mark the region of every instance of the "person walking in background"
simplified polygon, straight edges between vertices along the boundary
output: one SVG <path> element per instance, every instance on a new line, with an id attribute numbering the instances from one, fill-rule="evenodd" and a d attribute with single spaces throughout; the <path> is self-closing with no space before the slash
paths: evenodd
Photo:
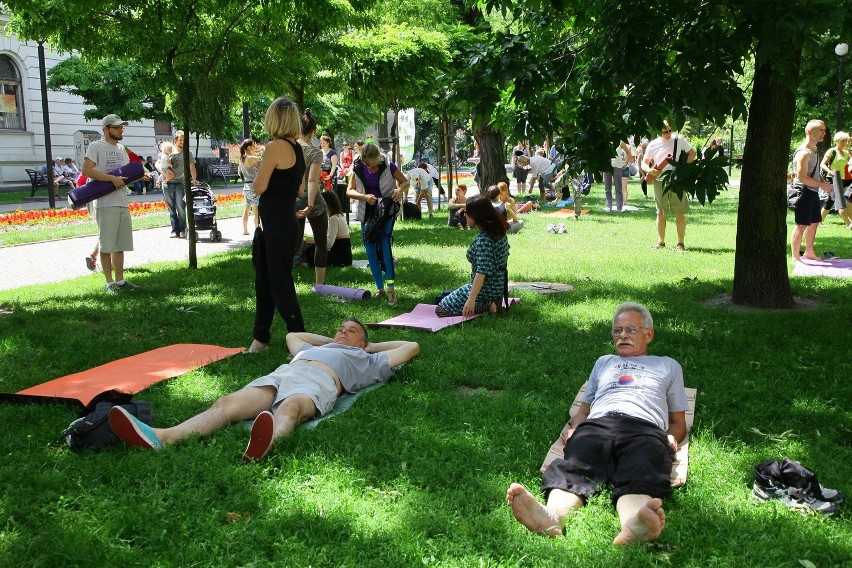
<path id="1" fill-rule="evenodd" d="M 254 227 L 256 230 L 259 224 L 258 209 L 258 198 L 253 189 L 253 183 L 257 173 L 259 159 L 257 154 L 261 148 L 253 139 L 245 139 L 240 146 L 240 164 L 239 169 L 244 181 L 243 193 L 244 199 L 244 211 L 242 217 L 243 235 L 249 235 L 248 224 L 249 215 L 252 214 L 254 221 Z"/>
<path id="2" fill-rule="evenodd" d="M 270 330 L 276 309 L 285 322 L 288 332 L 299 332 L 305 329 L 292 275 L 293 257 L 299 231 L 295 207 L 296 198 L 304 186 L 305 163 L 301 145 L 297 141 L 300 131 L 299 108 L 287 98 L 281 97 L 273 102 L 267 110 L 264 121 L 264 129 L 272 139 L 267 145 L 252 188 L 259 198 L 260 227 L 255 231 L 252 249 L 252 258 L 255 270 L 255 321 L 253 329 L 253 340 L 246 352 L 256 353 L 266 350 L 271 337 Z"/>
<path id="3" fill-rule="evenodd" d="M 611 160 L 611 170 L 603 172 L 607 210 L 611 212 L 613 203 L 613 188 L 615 189 L 616 205 L 616 211 L 622 211 L 625 199 L 625 191 L 629 178 L 629 162 L 631 158 L 631 154 L 626 142 L 620 141 L 619 145 L 615 149 L 615 155 Z"/>
<path id="4" fill-rule="evenodd" d="M 826 178 L 831 178 L 832 190 L 822 209 L 821 218 L 823 223 L 832 207 L 837 211 L 847 229 L 852 229 L 852 221 L 848 207 L 847 192 L 852 183 L 852 173 L 849 168 L 850 154 L 849 150 L 850 138 L 849 133 L 841 131 L 836 133 L 834 137 L 835 145 L 826 152 L 821 162 L 820 167 Z"/>
<path id="5" fill-rule="evenodd" d="M 323 284 L 326 270 L 328 249 L 327 244 L 328 219 L 325 200 L 319 198 L 319 187 L 323 161 L 323 152 L 311 144 L 316 134 L 317 123 L 308 107 L 300 118 L 300 129 L 301 135 L 299 140 L 305 159 L 306 171 L 303 185 L 299 191 L 299 195 L 296 201 L 297 221 L 299 228 L 299 232 L 296 244 L 296 252 L 301 249 L 304 236 L 306 217 L 310 223 L 314 237 L 312 264 L 315 268 L 315 284 Z M 294 262 L 300 262 L 297 258 Z"/>
<path id="6" fill-rule="evenodd" d="M 395 290 L 395 271 L 392 250 L 393 231 L 396 215 L 387 213 L 394 209 L 390 202 L 400 204 L 410 184 L 402 172 L 394 163 L 386 160 L 379 147 L 374 143 L 366 143 L 353 164 L 353 174 L 348 187 L 347 194 L 349 198 L 357 201 L 358 217 L 361 221 L 362 240 L 364 244 L 370 268 L 377 290 L 374 297 L 379 298 L 386 296 L 389 305 L 396 305 L 397 301 Z M 367 223 L 377 223 L 379 227 L 378 239 L 372 243 L 366 236 Z M 379 200 L 385 201 L 379 208 Z M 378 216 L 384 210 L 384 215 Z"/>
<path id="7" fill-rule="evenodd" d="M 529 167 L 519 164 L 518 158 L 522 156 L 529 157 L 529 153 L 524 142 L 524 141 L 519 140 L 512 151 L 511 164 L 513 171 L 513 176 L 516 180 L 517 186 L 517 193 L 520 194 L 526 193 L 527 189 L 526 181 L 529 173 Z"/>
<path id="8" fill-rule="evenodd" d="M 810 120 L 805 127 L 806 137 L 794 154 L 793 162 L 794 168 L 794 184 L 800 184 L 803 188 L 802 195 L 795 205 L 794 220 L 795 226 L 791 234 L 791 252 L 793 261 L 800 262 L 802 258 L 813 260 L 819 260 L 814 249 L 815 236 L 821 220 L 819 191 L 832 192 L 832 185 L 822 180 L 819 170 L 819 158 L 817 144 L 824 139 L 826 131 L 825 124 L 819 120 Z M 800 250 L 803 234 L 805 238 L 805 252 L 801 255 Z"/>
<path id="9" fill-rule="evenodd" d="M 321 165 L 322 173 L 326 175 L 326 183 L 324 189 L 333 189 L 336 182 L 339 166 L 339 158 L 336 151 L 331 147 L 332 141 L 329 136 L 323 136 L 319 139 L 322 152 L 322 163 Z"/>
<path id="10" fill-rule="evenodd" d="M 170 158 L 172 166 L 171 178 L 166 180 L 166 187 L 164 191 L 164 199 L 168 208 L 172 225 L 172 238 L 185 238 L 187 225 L 186 216 L 186 202 L 185 198 L 183 150 L 185 139 L 183 130 L 177 130 L 173 138 L 174 148 Z M 189 166 L 192 185 L 198 185 L 194 153 L 189 152 Z"/>
<path id="11" fill-rule="evenodd" d="M 672 169 L 669 161 L 677 161 L 679 156 L 683 153 L 687 153 L 689 163 L 695 159 L 696 153 L 686 138 L 678 135 L 673 135 L 673 130 L 668 121 L 664 120 L 661 136 L 649 143 L 646 149 L 641 166 L 646 175 L 646 180 L 653 183 L 657 215 L 656 223 L 658 236 L 658 242 L 652 247 L 657 249 L 664 248 L 667 219 L 668 214 L 675 214 L 678 240 L 676 250 L 681 252 L 685 250 L 685 244 L 686 214 L 690 208 L 686 192 L 680 199 L 673 191 L 663 192 L 663 184 L 656 179 L 661 173 Z"/>

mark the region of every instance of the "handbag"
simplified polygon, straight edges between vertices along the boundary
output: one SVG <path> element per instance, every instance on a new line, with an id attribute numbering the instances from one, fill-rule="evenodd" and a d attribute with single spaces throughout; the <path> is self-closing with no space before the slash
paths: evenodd
<path id="1" fill-rule="evenodd" d="M 804 186 L 796 182 L 797 183 L 787 184 L 787 203 L 788 209 L 792 210 L 796 209 L 797 204 L 802 197 L 805 190 Z"/>

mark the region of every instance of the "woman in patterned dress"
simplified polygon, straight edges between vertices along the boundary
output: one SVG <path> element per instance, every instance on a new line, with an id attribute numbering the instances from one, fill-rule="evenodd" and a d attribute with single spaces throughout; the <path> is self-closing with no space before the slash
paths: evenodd
<path id="1" fill-rule="evenodd" d="M 467 252 L 467 258 L 471 265 L 471 282 L 451 292 L 441 300 L 436 309 L 436 314 L 441 317 L 462 315 L 468 316 L 487 311 L 496 312 L 503 299 L 507 276 L 507 263 L 510 247 L 506 237 L 508 227 L 506 221 L 499 215 L 487 197 L 479 195 L 468 200 L 465 209 L 468 226 L 478 228 L 479 232 Z"/>

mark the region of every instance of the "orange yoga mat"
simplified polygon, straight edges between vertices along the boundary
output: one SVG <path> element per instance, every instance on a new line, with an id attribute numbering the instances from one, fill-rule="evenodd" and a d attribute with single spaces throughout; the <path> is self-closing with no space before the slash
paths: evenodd
<path id="1" fill-rule="evenodd" d="M 7 393 L 0 395 L 0 400 L 23 402 L 62 402 L 89 408 L 103 400 L 117 402 L 129 400 L 130 396 L 160 381 L 181 375 L 189 371 L 241 352 L 244 348 L 232 348 L 201 344 L 177 344 L 160 348 L 107 363 L 85 371 L 58 378 L 12 394 Z"/>

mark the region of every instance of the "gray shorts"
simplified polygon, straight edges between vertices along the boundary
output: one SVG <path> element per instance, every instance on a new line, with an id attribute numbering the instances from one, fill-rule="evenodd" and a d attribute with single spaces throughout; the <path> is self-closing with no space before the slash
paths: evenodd
<path id="1" fill-rule="evenodd" d="M 286 398 L 300 394 L 309 397 L 315 405 L 319 416 L 323 416 L 333 409 L 337 396 L 337 386 L 335 380 L 325 372 L 311 365 L 305 364 L 287 364 L 279 367 L 270 374 L 250 382 L 246 387 L 256 387 L 271 386 L 276 388 L 277 392 L 271 409 L 273 413 Z"/>
<path id="2" fill-rule="evenodd" d="M 96 212 L 96 218 L 99 230 L 100 253 L 106 253 L 133 251 L 132 221 L 127 207 L 97 207 Z M 118 191 L 124 191 L 123 187 Z"/>

